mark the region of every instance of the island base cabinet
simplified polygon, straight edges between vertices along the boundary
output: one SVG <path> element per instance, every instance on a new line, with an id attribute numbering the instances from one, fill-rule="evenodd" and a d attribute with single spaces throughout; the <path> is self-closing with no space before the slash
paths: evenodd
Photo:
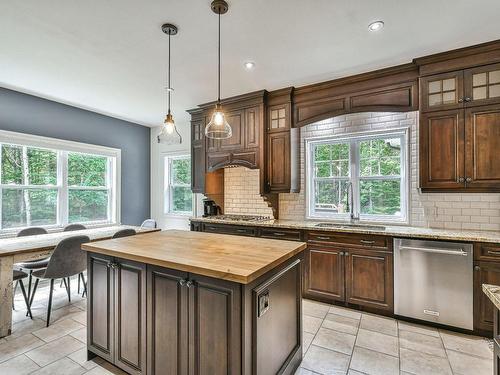
<path id="1" fill-rule="evenodd" d="M 88 315 L 88 351 L 98 355 L 131 374 L 142 374 L 146 372 L 146 265 L 128 260 L 118 259 L 91 253 L 88 257 L 89 300 Z"/>

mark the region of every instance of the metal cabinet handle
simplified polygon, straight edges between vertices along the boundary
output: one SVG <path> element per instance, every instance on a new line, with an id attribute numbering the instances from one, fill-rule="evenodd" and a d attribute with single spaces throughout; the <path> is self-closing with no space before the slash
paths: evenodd
<path id="1" fill-rule="evenodd" d="M 316 238 L 320 240 L 330 240 L 330 237 L 322 236 L 317 236 Z"/>
<path id="2" fill-rule="evenodd" d="M 458 103 L 462 103 L 464 100 L 465 99 L 462 98 L 458 99 Z"/>
<path id="3" fill-rule="evenodd" d="M 179 285 L 181 286 L 185 286 L 186 284 L 186 280 L 184 279 L 180 279 L 179 281 Z"/>
<path id="4" fill-rule="evenodd" d="M 286 234 L 287 233 L 278 232 L 274 232 L 273 235 L 278 236 L 285 236 Z"/>
<path id="5" fill-rule="evenodd" d="M 500 251 L 496 251 L 488 250 L 487 252 L 488 254 L 497 256 L 500 255 Z"/>
<path id="6" fill-rule="evenodd" d="M 344 252 L 343 255 L 345 256 L 349 256 L 349 252 Z"/>
<path id="7" fill-rule="evenodd" d="M 360 240 L 360 243 L 369 245 L 374 244 L 375 244 L 375 241 L 373 240 Z"/>
<path id="8" fill-rule="evenodd" d="M 245 229 L 237 229 L 236 231 L 239 233 L 245 233 L 248 231 Z"/>
<path id="9" fill-rule="evenodd" d="M 472 182 L 472 178 L 470 177 L 468 177 L 464 180 L 468 183 Z"/>
<path id="10" fill-rule="evenodd" d="M 345 253 L 341 251 L 342 252 L 339 252 L 340 257 L 341 256 L 344 256 L 345 254 Z"/>
<path id="11" fill-rule="evenodd" d="M 459 183 L 461 183 L 465 182 L 465 178 L 463 177 L 459 177 L 458 180 Z"/>
<path id="12" fill-rule="evenodd" d="M 190 288 L 194 285 L 193 281 L 190 280 L 186 282 L 186 286 L 189 288 Z"/>
<path id="13" fill-rule="evenodd" d="M 108 264 L 107 262 L 107 267 L 113 269 L 114 269 L 118 268 L 118 264 L 113 262 L 109 262 Z"/>
<path id="14" fill-rule="evenodd" d="M 470 102 L 472 99 L 469 97 L 465 97 L 464 101 L 465 99 L 465 102 Z"/>
<path id="15" fill-rule="evenodd" d="M 481 270 L 480 269 L 480 266 L 476 266 L 478 265 L 474 266 L 474 270 L 477 271 Z"/>

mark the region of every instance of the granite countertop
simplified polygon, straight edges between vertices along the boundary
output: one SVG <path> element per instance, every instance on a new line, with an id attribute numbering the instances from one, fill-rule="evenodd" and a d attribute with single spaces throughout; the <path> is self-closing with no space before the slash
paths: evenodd
<path id="1" fill-rule="evenodd" d="M 496 307 L 496 308 L 500 310 L 500 286 L 493 285 L 489 284 L 482 284 L 482 287 L 483 291 L 488 297 Z"/>
<path id="2" fill-rule="evenodd" d="M 183 271 L 245 284 L 249 283 L 306 249 L 306 244 L 302 242 L 297 242 L 259 238 L 249 238 L 244 241 L 237 237 L 211 233 L 191 232 L 183 230 L 168 230 L 159 232 L 83 244 L 82 249 L 87 251 Z"/>
<path id="3" fill-rule="evenodd" d="M 479 242 L 500 243 L 500 231 L 475 231 L 457 230 L 437 229 L 408 226 L 385 226 L 384 229 L 366 227 L 315 227 L 321 221 L 312 221 L 306 220 L 302 221 L 286 220 L 246 221 L 240 221 L 222 220 L 210 218 L 194 217 L 189 220 L 198 222 L 228 224 L 244 226 L 265 227 L 314 230 L 344 233 L 355 233 L 381 235 L 405 238 L 415 238 L 458 241 Z M 342 225 L 342 223 L 337 224 Z"/>

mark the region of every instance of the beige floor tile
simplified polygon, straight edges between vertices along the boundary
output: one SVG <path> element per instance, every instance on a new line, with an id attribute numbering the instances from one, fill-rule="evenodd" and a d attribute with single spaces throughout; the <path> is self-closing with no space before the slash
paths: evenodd
<path id="1" fill-rule="evenodd" d="M 401 366 L 401 370 L 417 375 L 452 375 L 451 368 L 446 358 L 438 357 L 424 353 L 401 348 L 400 350 Z"/>
<path id="2" fill-rule="evenodd" d="M 399 375 L 399 358 L 360 347 L 355 347 L 351 361 L 350 366 L 351 369 L 371 375 Z"/>
<path id="3" fill-rule="evenodd" d="M 86 347 L 68 355 L 68 359 L 69 358 L 80 365 L 88 370 L 92 369 L 93 368 L 97 365 L 93 360 L 87 361 L 87 351 Z"/>
<path id="4" fill-rule="evenodd" d="M 84 311 L 72 315 L 72 319 L 83 325 L 87 326 L 87 313 Z"/>
<path id="5" fill-rule="evenodd" d="M 26 353 L 26 355 L 42 367 L 66 356 L 86 346 L 78 340 L 70 336 L 65 336 L 61 338 L 53 341 L 42 346 L 32 350 Z"/>
<path id="6" fill-rule="evenodd" d="M 491 375 L 493 372 L 493 361 L 490 359 L 475 357 L 467 355 L 454 351 L 448 350 L 447 352 L 449 361 L 454 374 L 467 375 L 471 374 L 476 375 Z"/>
<path id="7" fill-rule="evenodd" d="M 399 335 L 399 339 L 400 347 L 429 354 L 441 357 L 446 357 L 446 353 L 443 346 L 441 338 L 418 333 L 412 331 L 408 331 L 400 330 Z"/>
<path id="8" fill-rule="evenodd" d="M 359 320 L 335 314 L 327 314 L 322 324 L 323 327 L 345 333 L 356 335 L 358 330 Z"/>
<path id="9" fill-rule="evenodd" d="M 31 334 L 27 334 L 16 338 L 12 340 L 6 340 L 4 343 L 0 344 L 0 363 L 19 355 L 29 351 L 40 346 L 45 343 L 37 337 Z"/>
<path id="10" fill-rule="evenodd" d="M 71 332 L 70 335 L 71 336 L 77 339 L 83 343 L 86 344 L 87 336 L 87 328 L 85 327 L 82 328 L 76 331 Z"/>
<path id="11" fill-rule="evenodd" d="M 361 328 L 381 333 L 393 336 L 397 336 L 398 332 L 397 323 L 395 319 L 377 316 L 370 314 L 362 314 L 361 320 L 360 327 Z"/>
<path id="12" fill-rule="evenodd" d="M 75 362 L 70 359 L 65 357 L 42 368 L 34 372 L 33 371 L 33 375 L 79 375 L 85 373 L 87 370 Z"/>
<path id="13" fill-rule="evenodd" d="M 314 375 L 314 372 L 311 371 L 303 368 L 299 367 L 295 373 L 295 375 Z"/>
<path id="14" fill-rule="evenodd" d="M 6 337 L 6 340 L 11 340 L 13 339 L 35 331 L 45 327 L 45 321 L 38 318 L 29 319 L 13 324 L 12 330 L 12 334 Z"/>
<path id="15" fill-rule="evenodd" d="M 306 300 L 305 301 L 304 299 L 302 309 L 303 307 L 303 314 L 323 319 L 325 317 L 329 310 L 329 305 L 314 301 Z"/>
<path id="16" fill-rule="evenodd" d="M 358 334 L 356 340 L 356 346 L 357 346 L 383 353 L 394 356 L 399 356 L 398 340 L 397 337 L 392 336 L 376 332 L 363 329 L 359 329 Z"/>
<path id="17" fill-rule="evenodd" d="M 323 320 L 319 318 L 303 315 L 303 330 L 304 332 L 308 332 L 314 334 L 318 331 L 321 325 Z"/>
<path id="18" fill-rule="evenodd" d="M 445 348 L 448 349 L 485 358 L 493 359 L 493 354 L 491 349 L 489 347 L 488 342 L 485 338 L 469 335 L 467 335 L 449 331 L 440 330 L 440 332 Z"/>
<path id="19" fill-rule="evenodd" d="M 25 355 L 20 355 L 15 357 L 0 364 L 0 374 L 5 375 L 21 375 L 28 374 L 40 368 L 39 366 Z"/>
<path id="20" fill-rule="evenodd" d="M 46 342 L 49 342 L 62 337 L 73 332 L 85 327 L 79 323 L 71 319 L 63 319 L 56 323 L 54 323 L 49 326 L 33 332 L 33 334 Z"/>
<path id="21" fill-rule="evenodd" d="M 76 315 L 81 313 L 81 309 L 72 305 L 68 305 L 51 311 L 51 319 L 50 324 L 54 324 L 66 319 L 69 319 Z M 34 316 L 38 317 L 45 321 L 46 321 L 46 308 L 44 310 L 34 314 Z"/>
<path id="22" fill-rule="evenodd" d="M 324 348 L 313 345 L 312 344 L 302 362 L 301 367 L 321 374 L 330 375 L 345 375 L 347 372 L 350 356 Z"/>
<path id="23" fill-rule="evenodd" d="M 361 313 L 358 311 L 338 306 L 331 306 L 329 312 L 329 313 L 334 314 L 335 314 L 359 320 L 361 317 Z"/>
<path id="24" fill-rule="evenodd" d="M 307 332 L 303 332 L 303 353 L 305 353 L 308 349 L 312 342 L 315 336 L 314 334 Z"/>
<path id="25" fill-rule="evenodd" d="M 346 354 L 351 355 L 354 347 L 356 336 L 324 328 L 320 328 L 313 341 L 313 345 L 319 346 L 339 352 Z"/>
<path id="26" fill-rule="evenodd" d="M 349 375 L 367 375 L 363 373 L 352 369 L 349 369 L 348 374 Z"/>
<path id="27" fill-rule="evenodd" d="M 109 374 L 118 375 L 128 375 L 127 373 L 118 368 L 103 360 L 99 358 L 95 358 L 94 360 L 97 365 L 91 370 L 84 375 L 111 375 Z"/>
<path id="28" fill-rule="evenodd" d="M 401 332 L 401 330 L 408 331 L 423 334 L 436 337 L 440 337 L 438 329 L 434 327 L 430 327 L 418 324 L 400 321 L 398 321 L 398 327 Z"/>

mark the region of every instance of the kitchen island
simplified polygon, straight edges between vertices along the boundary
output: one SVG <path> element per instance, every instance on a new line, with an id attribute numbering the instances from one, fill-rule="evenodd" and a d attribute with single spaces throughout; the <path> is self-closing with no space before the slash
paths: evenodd
<path id="1" fill-rule="evenodd" d="M 86 244 L 81 247 L 88 252 L 88 320 L 87 345 L 89 358 L 97 355 L 132 374 L 293 374 L 302 360 L 301 275 L 304 243 L 298 242 L 172 230 Z"/>

